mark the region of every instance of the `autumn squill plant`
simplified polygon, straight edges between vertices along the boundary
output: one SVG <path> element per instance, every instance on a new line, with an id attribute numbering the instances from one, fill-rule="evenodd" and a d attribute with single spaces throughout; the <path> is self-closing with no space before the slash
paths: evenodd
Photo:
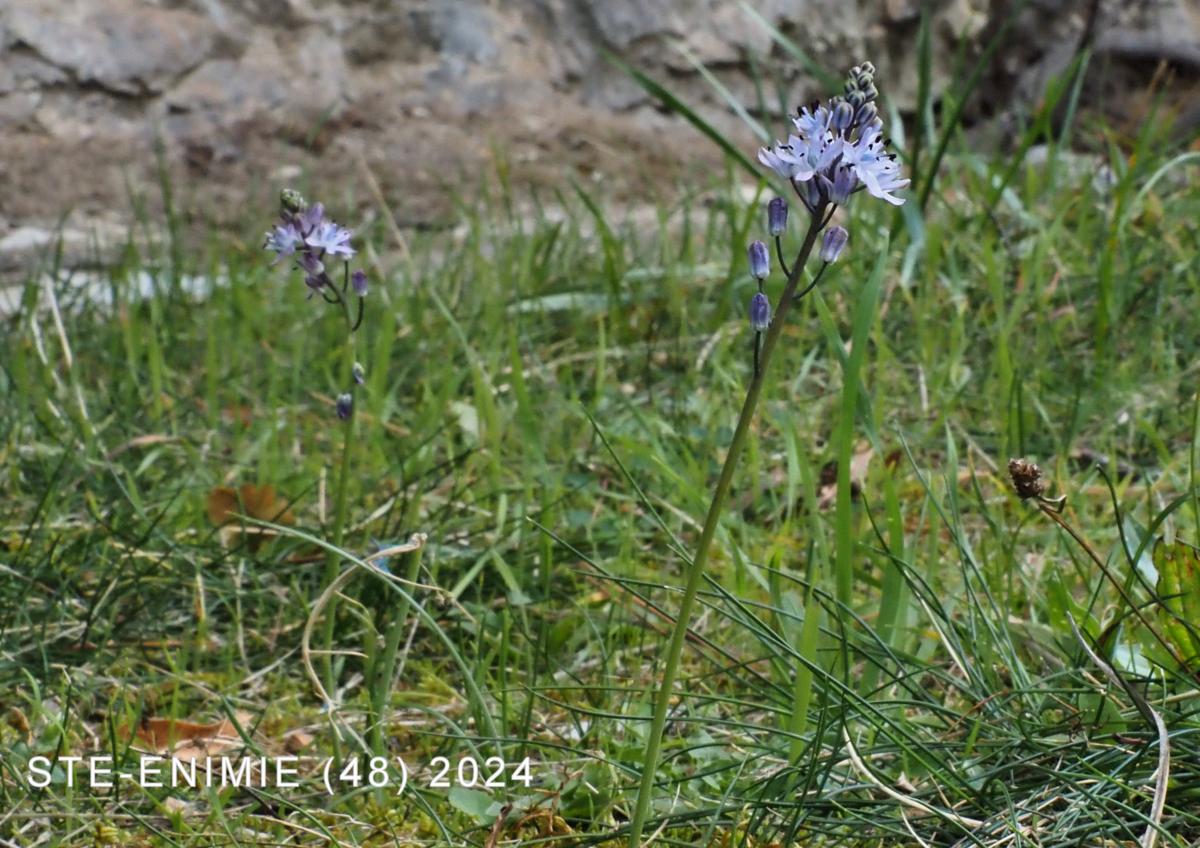
<path id="1" fill-rule="evenodd" d="M 341 453 L 334 485 L 334 520 L 330 542 L 326 549 L 324 576 L 313 614 L 323 613 L 320 680 L 314 676 L 314 687 L 330 703 L 337 692 L 337 674 L 332 660 L 339 592 L 353 574 L 353 569 L 339 576 L 340 554 L 345 538 L 351 476 L 351 459 L 356 437 L 356 396 L 366 382 L 365 369 L 356 359 L 356 335 L 363 323 L 369 280 L 364 270 L 349 268 L 355 252 L 350 231 L 328 218 L 321 203 L 308 204 L 301 195 L 291 190 L 282 192 L 280 220 L 266 235 L 264 248 L 275 253 L 275 264 L 289 257 L 303 276 L 310 298 L 319 297 L 339 314 L 346 332 L 339 377 L 340 385 L 332 409 L 342 435 Z M 387 622 L 383 635 L 372 619 L 366 622 L 363 653 L 371 747 L 376 754 L 384 753 L 383 715 L 395 670 L 398 651 L 408 610 L 407 595 L 403 604 L 380 610 L 380 624 Z M 416 580 L 425 536 L 417 534 L 407 543 L 378 552 L 365 561 L 379 560 L 378 573 L 391 575 L 382 564 L 388 555 L 403 554 L 407 564 L 404 571 L 409 586 Z"/>
<path id="2" fill-rule="evenodd" d="M 337 311 L 344 322 L 347 334 L 340 371 L 341 390 L 335 399 L 334 412 L 340 424 L 342 439 L 340 460 L 334 486 L 334 519 L 331 541 L 333 548 L 342 548 L 346 524 L 352 448 L 355 436 L 355 394 L 364 377 L 363 368 L 356 363 L 356 333 L 362 324 L 369 285 L 366 273 L 360 269 L 350 271 L 350 261 L 355 255 L 351 231 L 327 217 L 324 206 L 318 202 L 310 204 L 297 192 L 285 189 L 280 196 L 280 221 L 267 233 L 264 248 L 275 253 L 275 263 L 291 258 L 296 269 L 302 272 L 309 298 L 318 297 Z M 337 691 L 331 656 L 336 617 L 335 598 L 326 610 L 321 662 L 325 689 L 329 694 Z M 331 585 L 338 575 L 339 556 L 330 549 L 326 554 L 323 587 Z M 340 283 L 333 278 L 337 263 L 341 263 Z"/>
<path id="3" fill-rule="evenodd" d="M 749 304 L 750 331 L 754 334 L 753 367 L 746 395 L 686 576 L 681 603 L 676 615 L 655 700 L 638 794 L 629 832 L 629 845 L 639 848 L 654 787 L 663 734 L 678 673 L 682 650 L 713 541 L 764 385 L 764 379 L 790 313 L 797 302 L 812 290 L 846 247 L 850 234 L 841 226 L 828 227 L 835 212 L 861 190 L 897 206 L 905 201 L 891 193 L 906 186 L 894 155 L 888 152 L 875 102 L 874 66 L 867 62 L 850 70 L 844 95 L 800 109 L 793 121 L 796 131 L 784 142 L 759 150 L 759 161 L 791 185 L 803 210 L 804 237 L 790 264 L 786 263 L 784 241 L 787 225 L 787 202 L 777 197 L 768 204 L 768 233 L 774 239 L 775 254 L 785 278 L 782 290 L 772 299 L 766 284 L 770 274 L 770 253 L 765 243 L 758 240 L 749 246 L 749 269 L 758 286 Z M 801 288 L 805 268 L 814 249 L 818 249 L 819 268 Z"/>

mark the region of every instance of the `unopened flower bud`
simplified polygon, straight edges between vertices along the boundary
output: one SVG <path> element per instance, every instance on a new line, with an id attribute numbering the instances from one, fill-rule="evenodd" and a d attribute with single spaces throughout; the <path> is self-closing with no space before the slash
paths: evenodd
<path id="1" fill-rule="evenodd" d="M 877 98 L 878 94 L 878 88 L 872 83 L 868 83 L 859 89 L 863 94 L 867 102 L 871 101 Z"/>
<path id="2" fill-rule="evenodd" d="M 854 123 L 860 126 L 865 127 L 875 120 L 878 112 L 876 105 L 871 102 L 865 102 L 858 108 L 854 118 Z"/>
<path id="3" fill-rule="evenodd" d="M 748 252 L 749 262 L 751 274 L 755 279 L 761 280 L 766 278 L 769 273 L 769 255 L 767 247 L 764 242 L 757 240 L 749 245 Z"/>
<path id="4" fill-rule="evenodd" d="M 875 66 L 870 61 L 865 61 L 858 66 L 859 71 L 863 74 L 869 77 L 873 77 L 876 72 Z"/>
<path id="5" fill-rule="evenodd" d="M 832 183 L 827 181 L 828 200 L 836 205 L 845 205 L 854 191 L 858 186 L 858 179 L 854 169 L 846 164 L 841 164 L 837 169 Z"/>
<path id="6" fill-rule="evenodd" d="M 788 206 L 785 200 L 781 197 L 774 197 L 768 204 L 767 208 L 768 216 L 768 228 L 769 234 L 773 237 L 777 237 L 783 234 L 786 228 L 788 212 Z"/>
<path id="7" fill-rule="evenodd" d="M 759 333 L 763 332 L 768 328 L 771 318 L 771 309 L 769 300 L 763 292 L 757 292 L 751 299 L 749 311 L 749 316 L 752 329 Z"/>
<path id="8" fill-rule="evenodd" d="M 368 291 L 368 279 L 366 274 L 362 269 L 357 269 L 351 273 L 350 280 L 351 286 L 356 295 L 360 297 L 365 297 Z"/>
<path id="9" fill-rule="evenodd" d="M 282 210 L 286 213 L 291 214 L 297 214 L 305 210 L 308 205 L 304 198 L 298 191 L 291 189 L 283 189 L 280 194 L 280 202 Z"/>
<path id="10" fill-rule="evenodd" d="M 845 100 L 856 109 L 868 101 L 864 93 L 860 90 L 856 88 L 855 89 L 848 91 Z"/>
<path id="11" fill-rule="evenodd" d="M 839 132 L 847 129 L 853 124 L 856 113 L 855 107 L 850 104 L 847 100 L 839 98 L 837 103 L 833 110 L 831 120 L 831 125 Z"/>
<path id="12" fill-rule="evenodd" d="M 305 250 L 297 256 L 297 266 L 306 273 L 316 275 L 324 271 L 324 265 L 317 255 L 307 250 Z"/>
<path id="13" fill-rule="evenodd" d="M 364 385 L 365 381 L 365 369 L 360 363 L 355 362 L 352 367 L 352 377 L 356 384 L 360 385 Z"/>
<path id="14" fill-rule="evenodd" d="M 349 393 L 341 393 L 336 400 L 336 414 L 339 419 L 345 421 L 351 418 L 353 411 L 353 396 Z"/>
<path id="15" fill-rule="evenodd" d="M 823 240 L 819 255 L 823 262 L 831 263 L 837 260 L 848 241 L 848 233 L 846 229 L 840 226 L 833 226 L 826 231 Z"/>
<path id="16" fill-rule="evenodd" d="M 802 182 L 792 182 L 798 194 L 808 205 L 809 209 L 815 209 L 819 204 L 821 200 L 821 192 L 816 180 L 809 180 Z"/>

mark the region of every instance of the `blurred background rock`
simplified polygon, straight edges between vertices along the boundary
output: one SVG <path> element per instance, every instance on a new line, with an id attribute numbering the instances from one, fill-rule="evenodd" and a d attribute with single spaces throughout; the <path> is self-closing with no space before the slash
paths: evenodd
<path id="1" fill-rule="evenodd" d="M 364 173 L 374 173 L 403 227 L 441 227 L 450 221 L 452 186 L 467 196 L 504 161 L 513 184 L 562 187 L 567 175 L 602 183 L 614 198 L 660 199 L 693 172 L 720 160 L 714 147 L 604 58 L 610 52 L 659 80 L 749 150 L 757 141 L 697 69 L 698 62 L 744 103 L 769 106 L 758 118 L 771 132 L 784 133 L 779 103 L 793 107 L 827 92 L 774 42 L 764 20 L 801 46 L 817 64 L 836 74 L 866 57 L 878 65 L 886 93 L 904 114 L 912 114 L 917 92 L 916 40 L 923 10 L 918 0 L 572 0 L 6 0 L 0 6 L 0 270 L 18 268 L 67 221 L 67 253 L 92 250 L 109 235 L 121 241 L 135 202 L 161 210 L 160 177 L 168 175 L 184 224 L 240 227 L 269 207 L 277 188 L 307 175 L 319 180 L 328 202 L 369 201 Z M 1184 135 L 1200 123 L 1200 0 L 1028 0 L 931 0 L 934 93 L 954 85 L 958 62 L 970 67 L 1007 21 L 1000 47 L 968 105 L 966 127 L 984 144 L 1001 146 L 1085 43 L 1096 51 L 1083 88 L 1084 109 L 1107 117 L 1117 132 L 1135 132 L 1154 101 Z M 346 186 L 339 199 L 329 185 Z"/>

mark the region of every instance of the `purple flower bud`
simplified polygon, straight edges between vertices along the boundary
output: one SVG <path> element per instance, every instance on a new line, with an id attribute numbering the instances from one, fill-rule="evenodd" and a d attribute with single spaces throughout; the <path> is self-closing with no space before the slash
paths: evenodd
<path id="1" fill-rule="evenodd" d="M 297 259 L 297 264 L 306 274 L 314 276 L 321 274 L 324 270 L 324 266 L 321 260 L 314 254 L 308 251 L 301 252 Z"/>
<path id="2" fill-rule="evenodd" d="M 351 394 L 347 393 L 341 393 L 336 400 L 336 414 L 339 419 L 345 421 L 351 418 L 353 411 L 353 398 Z"/>
<path id="3" fill-rule="evenodd" d="M 1101 163 L 1094 173 L 1091 183 L 1093 191 L 1102 196 L 1106 196 L 1115 188 L 1119 181 L 1118 177 L 1111 167 L 1106 163 Z"/>
<path id="4" fill-rule="evenodd" d="M 756 279 L 761 280 L 766 278 L 769 273 L 769 254 L 766 244 L 759 240 L 755 240 L 749 247 L 748 252 L 751 275 Z"/>
<path id="5" fill-rule="evenodd" d="M 867 102 L 860 106 L 854 116 L 854 124 L 861 126 L 866 126 L 876 119 L 878 111 L 876 105 L 871 102 Z"/>
<path id="6" fill-rule="evenodd" d="M 828 229 L 825 233 L 819 255 L 823 262 L 831 263 L 837 260 L 848 241 L 848 233 L 846 229 L 840 226 L 835 226 Z"/>
<path id="7" fill-rule="evenodd" d="M 837 168 L 832 182 L 825 180 L 825 186 L 830 202 L 839 205 L 845 205 L 858 185 L 858 178 L 853 168 L 844 164 Z"/>
<path id="8" fill-rule="evenodd" d="M 782 235 L 786 228 L 788 212 L 788 206 L 785 200 L 781 197 L 774 197 L 768 204 L 767 208 L 768 214 L 768 229 L 771 236 L 776 237 Z"/>
<path id="9" fill-rule="evenodd" d="M 875 67 L 869 62 L 865 62 L 860 65 L 854 66 L 850 71 L 848 75 L 848 84 L 852 82 L 855 88 L 866 90 L 873 83 L 873 79 L 876 72 Z"/>
<path id="10" fill-rule="evenodd" d="M 749 311 L 749 316 L 752 329 L 759 333 L 763 332 L 768 328 L 771 318 L 771 309 L 769 300 L 763 292 L 757 292 L 751 299 Z"/>
<path id="11" fill-rule="evenodd" d="M 815 208 L 821 203 L 821 195 L 820 188 L 817 180 L 810 179 L 804 182 L 792 182 L 798 194 L 807 204 L 811 212 Z"/>
<path id="12" fill-rule="evenodd" d="M 352 376 L 354 381 L 359 385 L 364 385 L 365 381 L 365 370 L 361 364 L 357 362 L 355 362 L 352 367 Z"/>
<path id="13" fill-rule="evenodd" d="M 327 282 L 327 275 L 323 274 L 306 275 L 304 281 L 310 290 L 309 297 L 320 292 Z"/>
<path id="14" fill-rule="evenodd" d="M 855 119 L 855 109 L 850 103 L 843 99 L 838 99 L 837 105 L 834 107 L 831 120 L 831 124 L 834 129 L 840 132 L 845 130 L 851 127 Z"/>
<path id="15" fill-rule="evenodd" d="M 353 290 L 358 297 L 365 297 L 368 291 L 368 279 L 366 274 L 362 269 L 357 269 L 350 275 L 350 283 Z"/>

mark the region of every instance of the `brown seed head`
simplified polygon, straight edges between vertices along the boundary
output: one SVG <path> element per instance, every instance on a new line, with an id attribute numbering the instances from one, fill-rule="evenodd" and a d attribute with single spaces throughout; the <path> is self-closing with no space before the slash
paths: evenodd
<path id="1" fill-rule="evenodd" d="M 1016 493 L 1021 499 L 1025 499 L 1041 497 L 1045 493 L 1046 483 L 1041 478 L 1041 470 L 1037 465 L 1026 460 L 1013 458 L 1009 461 L 1008 468 Z"/>

